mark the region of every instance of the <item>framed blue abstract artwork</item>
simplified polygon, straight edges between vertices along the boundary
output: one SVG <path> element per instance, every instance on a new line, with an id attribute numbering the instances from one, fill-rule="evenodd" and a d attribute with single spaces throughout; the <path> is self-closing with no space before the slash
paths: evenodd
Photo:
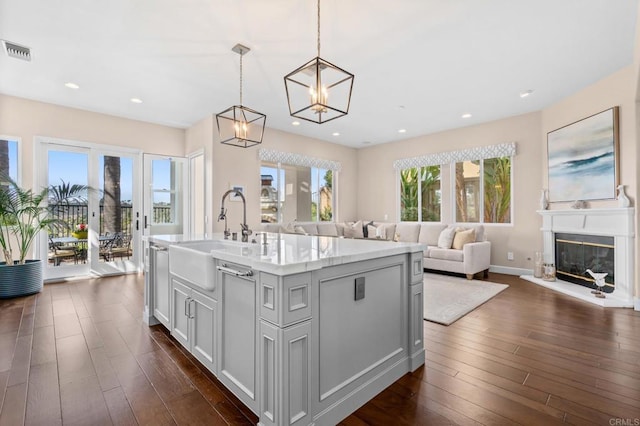
<path id="1" fill-rule="evenodd" d="M 619 176 L 619 156 L 618 113 L 619 107 L 616 106 L 553 131 L 547 134 L 549 202 L 560 202 L 580 200 L 594 200 L 615 199 Z"/>

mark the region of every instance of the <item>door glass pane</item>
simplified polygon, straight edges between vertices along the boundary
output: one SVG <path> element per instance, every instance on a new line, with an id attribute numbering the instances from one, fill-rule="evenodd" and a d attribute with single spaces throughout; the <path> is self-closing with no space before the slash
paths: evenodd
<path id="1" fill-rule="evenodd" d="M 178 221 L 177 213 L 179 210 L 179 196 L 180 192 L 177 189 L 181 187 L 181 169 L 182 165 L 169 158 L 167 159 L 154 159 L 152 162 L 152 197 L 153 211 L 151 219 L 152 224 L 176 224 Z"/>
<path id="2" fill-rule="evenodd" d="M 58 151 L 49 151 L 48 159 L 49 207 L 52 216 L 62 221 L 65 225 L 57 226 L 48 230 L 48 267 L 54 267 L 76 265 L 86 260 L 87 247 L 88 213 L 88 155 L 83 153 Z"/>
<path id="3" fill-rule="evenodd" d="M 99 239 L 99 262 L 108 262 L 131 258 L 133 254 L 131 241 L 133 233 L 133 220 L 132 207 L 133 191 L 132 185 L 133 179 L 133 158 L 103 155 L 99 157 L 100 207 Z"/>

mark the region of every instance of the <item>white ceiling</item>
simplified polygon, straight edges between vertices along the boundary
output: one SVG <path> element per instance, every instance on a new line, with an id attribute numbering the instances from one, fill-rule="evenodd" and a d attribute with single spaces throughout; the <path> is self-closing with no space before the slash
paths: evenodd
<path id="1" fill-rule="evenodd" d="M 355 74 L 350 114 L 324 125 L 304 122 L 294 128 L 287 107 L 283 76 L 316 56 L 316 2 L 312 0 L 0 0 L 0 38 L 32 48 L 33 61 L 23 62 L 0 54 L 0 93 L 183 128 L 239 102 L 239 56 L 230 49 L 239 42 L 253 49 L 244 58 L 244 105 L 266 114 L 268 127 L 355 147 L 388 142 L 539 110 L 632 63 L 638 0 L 322 0 L 321 57 Z M 80 85 L 78 91 L 64 87 L 66 81 Z M 520 92 L 534 90 L 531 96 L 521 99 Z M 129 102 L 132 96 L 143 100 L 142 105 Z M 472 118 L 461 119 L 463 113 L 472 113 Z"/>

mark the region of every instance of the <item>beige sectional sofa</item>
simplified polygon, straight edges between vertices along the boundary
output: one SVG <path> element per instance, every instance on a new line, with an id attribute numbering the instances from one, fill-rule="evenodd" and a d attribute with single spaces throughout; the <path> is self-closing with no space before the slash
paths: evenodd
<path id="1" fill-rule="evenodd" d="M 490 264 L 491 243 L 487 241 L 483 225 L 450 225 L 438 223 L 422 222 L 409 222 L 389 223 L 370 221 L 358 221 L 345 223 L 323 222 L 296 222 L 285 225 L 273 224 L 262 224 L 262 230 L 268 232 L 281 232 L 349 238 L 366 238 L 372 240 L 382 240 L 425 243 L 428 247 L 424 252 L 423 266 L 426 269 L 463 274 L 470 280 L 476 273 L 483 272 L 486 278 Z"/>

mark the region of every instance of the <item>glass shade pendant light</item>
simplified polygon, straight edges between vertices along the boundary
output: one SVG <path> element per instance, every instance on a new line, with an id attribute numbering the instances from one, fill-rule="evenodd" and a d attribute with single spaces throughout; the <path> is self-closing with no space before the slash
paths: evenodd
<path id="1" fill-rule="evenodd" d="M 266 115 L 246 107 L 242 105 L 243 97 L 242 87 L 243 59 L 243 55 L 249 52 L 251 48 L 238 44 L 231 49 L 240 55 L 240 104 L 231 107 L 221 112 L 216 115 L 216 120 L 221 143 L 238 147 L 246 148 L 262 143 L 266 119 Z"/>
<path id="2" fill-rule="evenodd" d="M 320 124 L 348 114 L 350 104 L 354 75 L 325 60 L 320 57 L 320 0 L 317 0 L 317 48 L 318 56 L 295 70 L 284 77 L 290 115 L 302 119 Z"/>

